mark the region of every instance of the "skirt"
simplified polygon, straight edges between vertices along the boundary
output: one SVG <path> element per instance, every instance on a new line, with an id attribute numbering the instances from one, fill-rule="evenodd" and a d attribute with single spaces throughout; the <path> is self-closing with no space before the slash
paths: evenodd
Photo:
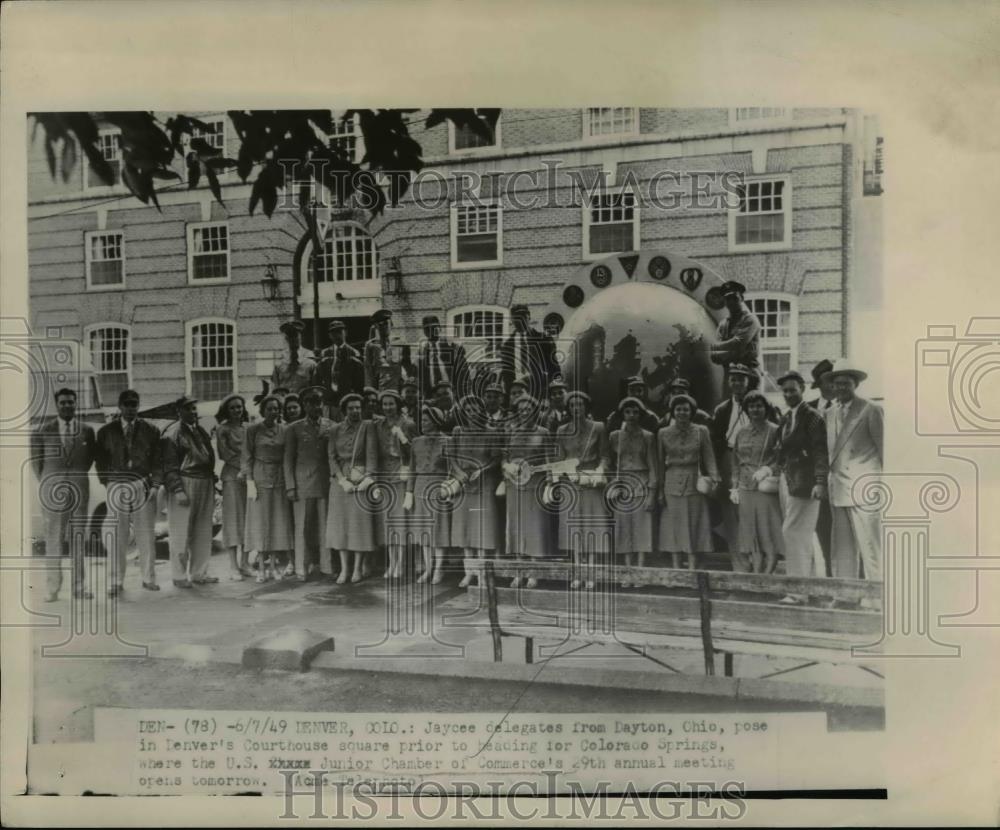
<path id="1" fill-rule="evenodd" d="M 545 482 L 544 475 L 536 475 L 523 487 L 515 487 L 512 482 L 507 481 L 507 554 L 535 558 L 555 556 L 559 553 L 552 544 L 553 528 L 555 517 L 542 503 L 542 494 Z"/>
<path id="2" fill-rule="evenodd" d="M 222 524 L 223 546 L 229 548 L 244 545 L 246 522 L 247 488 L 245 480 L 229 479 L 222 482 L 223 493 L 222 504 Z"/>
<path id="3" fill-rule="evenodd" d="M 404 510 L 405 482 L 398 480 L 379 480 L 366 493 L 376 514 L 376 530 L 380 524 L 382 529 L 381 544 L 405 544 L 410 522 L 408 512 Z"/>
<path id="4" fill-rule="evenodd" d="M 778 493 L 762 493 L 758 491 L 749 491 L 740 489 L 739 513 L 739 552 L 746 553 L 775 554 L 784 556 L 784 548 L 782 528 L 783 520 Z"/>
<path id="5" fill-rule="evenodd" d="M 247 500 L 245 539 L 246 550 L 256 550 L 260 552 L 289 551 L 294 550 L 292 507 L 283 489 L 259 487 L 257 500 Z"/>
<path id="6" fill-rule="evenodd" d="M 558 533 L 557 544 L 560 551 L 574 551 L 602 554 L 610 554 L 613 531 L 611 515 L 605 501 L 603 487 L 587 487 L 561 482 L 555 486 L 554 492 L 557 502 L 555 506 L 558 512 Z"/>
<path id="7" fill-rule="evenodd" d="M 499 531 L 503 526 L 500 522 L 500 498 L 494 494 L 501 478 L 495 469 L 482 474 L 476 481 L 466 485 L 459 496 L 454 499 L 451 515 L 450 538 L 450 546 L 478 550 L 494 550 L 498 547 Z"/>
<path id="8" fill-rule="evenodd" d="M 690 495 L 682 496 L 666 495 L 667 505 L 661 510 L 658 546 L 661 552 L 678 553 L 710 553 L 713 549 L 709 508 L 706 497 L 698 492 Z"/>
<path id="9" fill-rule="evenodd" d="M 355 492 L 347 493 L 334 482 L 330 488 L 328 498 L 328 508 L 325 535 L 325 547 L 340 551 L 369 552 L 375 549 L 375 533 L 374 516 L 368 504 Z"/>
<path id="10" fill-rule="evenodd" d="M 424 545 L 434 548 L 444 548 L 451 546 L 451 531 L 452 511 L 451 504 L 441 499 L 440 487 L 448 477 L 438 473 L 424 474 L 414 473 L 413 507 L 409 517 L 409 531 L 415 544 Z"/>

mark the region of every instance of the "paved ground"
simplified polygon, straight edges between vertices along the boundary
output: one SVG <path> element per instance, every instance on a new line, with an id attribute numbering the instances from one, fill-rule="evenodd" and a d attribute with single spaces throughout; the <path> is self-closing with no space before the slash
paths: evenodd
<path id="1" fill-rule="evenodd" d="M 171 585 L 168 562 L 156 565 L 161 592 L 142 591 L 135 568 L 130 567 L 124 596 L 114 605 L 100 592 L 96 600 L 73 605 L 66 597 L 51 605 L 43 604 L 40 584 L 25 592 L 29 610 L 62 615 L 63 625 L 35 631 L 36 741 L 86 740 L 91 737 L 91 709 L 96 705 L 155 707 L 354 711 L 505 711 L 514 706 L 521 711 L 644 711 L 803 710 L 817 707 L 789 704 L 749 704 L 729 699 L 618 688 L 609 689 L 547 684 L 544 676 L 560 670 L 551 660 L 532 682 L 315 668 L 304 674 L 248 671 L 226 662 L 199 663 L 198 649 L 178 649 L 178 645 L 212 646 L 216 653 L 237 654 L 252 641 L 285 626 L 303 627 L 336 638 L 336 653 L 389 658 L 413 653 L 433 640 L 417 635 L 430 618 L 439 638 L 456 647 L 484 634 L 481 628 L 455 627 L 453 618 L 475 608 L 453 577 L 433 589 L 409 584 L 405 601 L 390 603 L 386 584 L 379 576 L 357 585 L 338 586 L 329 581 L 268 583 L 229 581 L 226 558 L 215 556 L 212 567 L 221 582 L 184 591 Z M 649 673 L 668 670 L 644 658 L 613 647 L 572 644 L 572 667 Z M 840 682 L 871 685 L 880 681 L 857 670 L 819 666 L 782 676 L 790 682 Z M 882 728 L 883 717 L 872 710 L 830 710 L 832 728 Z M 679 671 L 699 675 L 702 671 L 700 650 L 657 651 L 657 657 Z M 775 671 L 781 663 L 742 663 L 739 674 L 752 676 Z M 103 577 L 103 564 L 94 562 L 90 576 L 96 589 Z M 411 608 L 410 617 L 390 619 L 390 608 Z M 441 628 L 442 614 L 448 615 L 453 624 Z M 411 634 L 386 638 L 389 629 Z M 189 659 L 162 659 L 173 654 Z"/>

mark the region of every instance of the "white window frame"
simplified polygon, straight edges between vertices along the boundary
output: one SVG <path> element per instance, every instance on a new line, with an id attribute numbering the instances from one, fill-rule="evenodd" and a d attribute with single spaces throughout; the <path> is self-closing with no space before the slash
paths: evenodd
<path id="1" fill-rule="evenodd" d="M 192 374 L 195 370 L 193 366 L 193 332 L 199 326 L 211 323 L 222 324 L 232 327 L 232 372 L 233 380 L 231 388 L 234 392 L 238 388 L 239 376 L 239 370 L 238 331 L 236 321 L 232 319 L 219 317 L 202 317 L 186 322 L 184 343 L 185 353 L 185 389 L 187 395 L 192 395 L 193 390 L 192 379 Z"/>
<path id="2" fill-rule="evenodd" d="M 353 158 L 349 159 L 354 163 L 359 164 L 364 155 L 365 150 L 363 136 L 360 126 L 359 114 L 355 113 L 352 115 L 353 127 L 352 133 L 355 141 Z M 348 137 L 347 134 L 325 134 L 325 142 L 328 147 L 333 140 Z M 333 117 L 335 124 L 339 125 L 343 123 L 344 119 L 334 111 Z"/>
<path id="3" fill-rule="evenodd" d="M 228 220 L 205 222 L 189 223 L 186 228 L 187 242 L 188 285 L 194 286 L 230 283 L 232 274 L 231 265 L 232 239 Z M 193 265 L 196 254 L 194 250 L 194 230 L 202 229 L 224 225 L 227 233 L 226 260 L 226 276 L 218 278 L 195 278 Z"/>
<path id="4" fill-rule="evenodd" d="M 736 230 L 737 218 L 740 214 L 738 197 L 733 206 L 729 208 L 728 223 L 728 249 L 730 253 L 789 250 L 792 246 L 792 228 L 793 192 L 791 178 L 787 175 L 767 175 L 763 176 L 749 176 L 744 180 L 747 185 L 762 182 L 784 182 L 782 197 L 784 222 L 783 241 L 776 242 L 736 243 Z"/>
<path id="5" fill-rule="evenodd" d="M 228 138 L 226 123 L 228 119 L 223 115 L 212 115 L 207 117 L 198 117 L 197 120 L 207 123 L 212 123 L 217 122 L 221 124 L 221 134 L 222 142 L 221 147 L 216 147 L 225 155 Z M 196 136 L 195 131 L 199 128 L 193 127 L 190 140 L 198 137 L 205 138 L 204 134 Z"/>
<path id="6" fill-rule="evenodd" d="M 501 149 L 502 145 L 501 124 L 502 116 L 497 119 L 494 129 L 494 143 L 491 145 L 485 145 L 480 147 L 460 148 L 456 148 L 456 129 L 454 123 L 448 119 L 448 151 L 449 155 L 456 155 L 460 156 L 495 153 Z"/>
<path id="7" fill-rule="evenodd" d="M 105 371 L 101 369 L 90 348 L 90 340 L 93 333 L 107 329 L 116 329 L 126 333 L 126 347 L 125 351 L 126 365 L 125 373 L 127 374 L 126 389 L 133 389 L 133 338 L 131 326 L 114 321 L 107 321 L 86 326 L 83 331 L 83 345 L 91 361 L 92 368 L 100 383 L 101 376 L 107 374 L 117 374 L 117 372 Z M 106 404 L 111 402 L 105 400 Z"/>
<path id="8" fill-rule="evenodd" d="M 752 126 L 762 126 L 781 125 L 789 123 L 792 117 L 792 109 L 785 107 L 759 107 L 755 108 L 743 107 L 731 107 L 729 111 L 729 121 L 731 127 Z M 748 109 L 767 110 L 767 114 L 758 114 L 754 116 L 741 118 L 739 116 L 740 111 Z"/>
<path id="9" fill-rule="evenodd" d="M 458 332 L 457 318 L 467 313 L 483 312 L 499 314 L 502 322 L 500 336 L 501 342 L 511 334 L 512 328 L 510 308 L 485 304 L 471 304 L 452 308 L 447 311 L 447 336 L 464 346 L 468 360 L 473 363 L 497 363 L 501 358 L 500 352 L 502 345 L 494 357 L 485 357 L 481 360 L 474 359 L 478 348 L 483 354 L 486 338 L 465 338 Z"/>
<path id="10" fill-rule="evenodd" d="M 111 229 L 100 231 L 91 231 L 85 232 L 84 246 L 85 250 L 85 263 L 86 291 L 111 291 L 124 290 L 126 283 L 126 242 L 124 230 Z M 91 239 L 110 235 L 117 235 L 121 237 L 121 252 L 122 274 L 120 283 L 101 285 L 92 283 L 91 274 L 91 267 L 93 260 L 91 254 Z"/>
<path id="11" fill-rule="evenodd" d="M 379 250 L 373 235 L 360 223 L 349 221 L 335 223 L 330 226 L 327 232 L 327 241 L 332 241 L 338 228 L 349 228 L 364 235 L 371 241 L 372 253 L 372 274 L 371 278 L 344 280 L 328 280 L 320 282 L 320 291 L 332 291 L 340 294 L 345 298 L 369 297 L 381 294 L 379 259 Z M 305 248 L 302 260 L 305 265 L 301 282 L 300 297 L 312 297 L 312 280 L 313 276 L 311 265 L 312 245 L 310 241 Z M 336 277 L 336 254 L 334 250 L 334 277 Z"/>
<path id="12" fill-rule="evenodd" d="M 640 108 L 636 107 L 590 108 L 583 108 L 583 140 L 589 142 L 596 142 L 609 141 L 638 136 L 640 132 Z M 592 134 L 592 113 L 593 109 L 631 109 L 633 114 L 632 123 L 629 129 L 618 133 Z"/>
<path id="13" fill-rule="evenodd" d="M 590 198 L 598 197 L 604 195 L 615 195 L 623 192 L 623 186 L 604 188 L 592 193 L 582 208 L 582 257 L 584 261 L 594 261 L 622 253 L 628 253 L 628 251 L 617 251 L 594 253 L 590 252 L 590 231 L 592 224 L 590 212 L 592 208 Z M 641 249 L 640 226 L 640 200 L 633 191 L 629 190 L 633 197 L 633 216 L 632 220 L 633 228 L 633 250 L 637 251 Z"/>
<path id="14" fill-rule="evenodd" d="M 110 185 L 106 185 L 92 173 L 89 161 L 85 154 L 81 153 L 83 160 L 83 190 L 87 192 L 107 192 L 124 187 L 121 177 L 124 163 L 121 148 L 121 130 L 117 128 L 98 129 L 98 137 L 113 135 L 119 136 L 118 154 L 119 168 L 119 177 Z M 92 175 L 96 179 L 96 183 L 91 182 Z"/>
<path id="15" fill-rule="evenodd" d="M 798 335 L 799 327 L 798 323 L 799 315 L 798 303 L 799 299 L 797 295 L 781 292 L 762 291 L 748 292 L 744 299 L 745 303 L 761 324 L 760 350 L 761 356 L 761 368 L 764 368 L 764 355 L 768 353 L 789 353 L 789 370 L 798 370 Z M 769 339 L 765 335 L 765 324 L 761 316 L 755 312 L 752 306 L 753 301 L 765 301 L 772 300 L 789 304 L 789 331 L 787 349 L 782 338 L 780 348 L 775 346 L 772 339 L 770 348 L 768 344 Z"/>
<path id="16" fill-rule="evenodd" d="M 491 199 L 478 202 L 471 201 L 466 204 L 452 204 L 450 210 L 450 250 L 451 268 L 456 269 L 476 269 L 486 267 L 503 266 L 503 205 L 499 200 Z M 458 261 L 458 222 L 459 208 L 495 208 L 497 220 L 496 234 L 497 238 L 497 256 L 494 260 Z"/>

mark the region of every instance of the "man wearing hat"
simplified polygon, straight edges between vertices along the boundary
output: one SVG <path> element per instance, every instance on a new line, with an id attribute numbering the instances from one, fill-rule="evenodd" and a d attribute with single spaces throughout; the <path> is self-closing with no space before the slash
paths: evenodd
<path id="1" fill-rule="evenodd" d="M 434 402 L 434 407 L 442 413 L 443 420 L 439 427 L 442 433 L 449 435 L 458 421 L 457 408 L 453 384 L 446 379 L 441 379 L 433 386 Z"/>
<path id="2" fill-rule="evenodd" d="M 834 577 L 882 580 L 882 542 L 880 514 L 858 507 L 853 491 L 854 483 L 863 476 L 881 474 L 883 465 L 883 411 L 879 406 L 858 396 L 856 392 L 858 384 L 867 378 L 867 374 L 842 357 L 824 377 L 832 381 L 838 403 L 824 412 L 829 456 L 829 494 L 832 516 L 832 540 L 831 563 Z"/>
<path id="3" fill-rule="evenodd" d="M 380 391 L 387 389 L 399 391 L 404 380 L 403 357 L 403 349 L 401 344 L 393 342 L 391 336 L 391 326 L 392 312 L 386 309 L 381 309 L 372 315 L 371 335 L 365 346 L 364 357 L 365 385 Z"/>
<path id="4" fill-rule="evenodd" d="M 306 351 L 301 349 L 301 336 L 305 325 L 298 319 L 281 324 L 280 331 L 285 337 L 288 348 L 288 355 L 274 367 L 271 378 L 271 388 L 275 389 L 283 387 L 296 394 L 311 384 L 316 367 L 316 360 Z"/>
<path id="5" fill-rule="evenodd" d="M 128 389 L 119 394 L 118 403 L 120 417 L 101 427 L 96 436 L 95 461 L 98 479 L 108 490 L 108 521 L 115 526 L 113 549 L 108 554 L 110 581 L 109 596 L 122 592 L 126 569 L 130 525 L 138 547 L 142 587 L 152 591 L 159 591 L 155 573 L 155 523 L 157 516 L 157 493 L 162 482 L 160 434 L 156 427 L 138 416 L 140 397 L 136 390 Z M 113 496 L 111 488 L 119 488 L 119 493 Z"/>
<path id="6" fill-rule="evenodd" d="M 690 381 L 682 377 L 676 377 L 668 385 L 667 410 L 659 424 L 660 428 L 669 426 L 672 422 L 670 402 L 676 396 L 685 395 L 694 399 L 691 389 Z M 691 417 L 691 422 L 709 427 L 712 421 L 712 415 L 697 407 Z"/>
<path id="7" fill-rule="evenodd" d="M 419 347 L 417 362 L 417 375 L 419 380 L 421 396 L 426 400 L 430 398 L 432 392 L 440 382 L 447 381 L 453 384 L 455 397 L 460 398 L 468 391 L 468 367 L 464 348 L 443 335 L 439 318 L 435 315 L 426 315 L 422 321 L 422 327 L 425 338 Z"/>
<path id="8" fill-rule="evenodd" d="M 570 421 L 571 417 L 567 408 L 567 394 L 566 385 L 559 377 L 549 384 L 549 396 L 540 419 L 541 425 L 547 428 L 553 435 L 562 426 Z"/>
<path id="9" fill-rule="evenodd" d="M 166 428 L 160 441 L 164 483 L 167 490 L 167 506 L 169 530 L 169 545 L 173 582 L 176 587 L 191 588 L 193 584 L 218 583 L 218 578 L 207 576 L 211 553 L 214 504 L 215 455 L 209 434 L 198 423 L 197 400 L 184 395 L 176 403 L 178 420 Z"/>
<path id="10" fill-rule="evenodd" d="M 648 405 L 646 397 L 646 385 L 641 376 L 633 376 L 626 379 L 626 391 L 625 398 L 633 398 L 641 404 L 642 410 L 639 414 L 636 425 L 641 429 L 645 430 L 655 436 L 659 427 L 658 418 Z M 619 402 L 618 408 L 608 416 L 607 428 L 609 434 L 621 429 L 624 423 L 622 407 Z"/>
<path id="11" fill-rule="evenodd" d="M 322 416 L 323 388 L 310 386 L 300 396 L 305 412 L 305 417 L 287 426 L 284 455 L 284 479 L 288 498 L 292 503 L 294 519 L 295 571 L 300 581 L 305 581 L 317 566 L 325 573 L 332 573 L 323 555 L 329 490 L 328 438 L 334 422 Z"/>
<path id="12" fill-rule="evenodd" d="M 549 336 L 530 327 L 530 312 L 526 305 L 518 304 L 510 308 L 514 332 L 503 342 L 501 349 L 501 381 L 509 389 L 516 378 L 526 377 L 528 381 L 527 392 L 538 399 L 544 399 L 548 393 L 548 384 L 561 372 L 556 357 L 555 341 Z"/>
<path id="13" fill-rule="evenodd" d="M 331 346 L 324 351 L 314 373 L 313 383 L 324 390 L 325 401 L 329 408 L 330 417 L 336 421 L 340 418 L 339 402 L 341 397 L 352 392 L 360 392 L 364 384 L 364 368 L 360 353 L 346 342 L 346 326 L 342 320 L 333 320 L 327 328 L 331 339 Z"/>
<path id="14" fill-rule="evenodd" d="M 419 423 L 421 412 L 421 401 L 417 382 L 413 379 L 406 379 L 402 385 L 402 395 L 401 410 L 406 417 L 413 421 L 417 426 L 417 434 L 419 434 Z"/>
<path id="15" fill-rule="evenodd" d="M 832 379 L 823 377 L 833 369 L 833 361 L 824 358 L 814 366 L 811 372 L 813 380 L 811 388 L 820 390 L 820 396 L 808 402 L 809 406 L 817 410 L 821 416 L 836 403 Z M 832 516 L 828 494 L 820 503 L 816 532 L 825 562 L 827 576 L 832 575 L 831 560 Z"/>
<path id="16" fill-rule="evenodd" d="M 777 380 L 788 408 L 780 420 L 774 468 L 765 475 L 779 474 L 779 493 L 783 516 L 782 532 L 786 558 L 786 574 L 790 576 L 825 576 L 825 564 L 814 568 L 815 530 L 821 503 L 826 498 L 829 469 L 825 421 L 817 411 L 804 402 L 805 379 L 796 371 L 789 371 Z M 806 598 L 799 595 L 789 595 L 780 601 L 790 604 L 801 604 Z"/>
<path id="17" fill-rule="evenodd" d="M 528 391 L 530 382 L 527 377 L 517 377 L 511 381 L 509 388 L 508 415 L 512 420 L 516 412 L 517 402 L 523 397 L 529 397 Z"/>
<path id="18" fill-rule="evenodd" d="M 726 281 L 720 288 L 725 299 L 728 315 L 719 325 L 717 334 L 718 340 L 710 349 L 710 360 L 725 367 L 727 376 L 731 365 L 738 364 L 754 371 L 755 376 L 760 367 L 760 340 L 761 328 L 760 323 L 743 301 L 746 287 L 737 281 Z"/>

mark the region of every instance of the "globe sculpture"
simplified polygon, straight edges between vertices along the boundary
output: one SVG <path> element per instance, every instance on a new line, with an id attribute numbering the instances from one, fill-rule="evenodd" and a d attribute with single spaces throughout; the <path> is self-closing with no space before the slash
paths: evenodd
<path id="1" fill-rule="evenodd" d="M 687 379 L 700 408 L 709 411 L 722 399 L 723 370 L 709 360 L 709 346 L 715 339 L 717 324 L 709 313 L 696 299 L 669 286 L 652 283 L 626 283 L 608 287 L 595 294 L 573 313 L 558 336 L 558 356 L 568 388 L 584 390 L 591 396 L 594 418 L 604 419 L 613 411 L 626 392 L 626 380 L 633 376 L 641 376 L 646 386 L 646 401 L 658 415 L 665 411 L 670 381 L 679 376 Z"/>

